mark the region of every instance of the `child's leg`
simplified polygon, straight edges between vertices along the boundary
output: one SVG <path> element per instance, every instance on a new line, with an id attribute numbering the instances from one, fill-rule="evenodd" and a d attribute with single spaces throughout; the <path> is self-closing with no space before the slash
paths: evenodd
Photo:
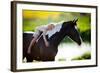
<path id="1" fill-rule="evenodd" d="M 34 37 L 31 42 L 28 48 L 28 51 L 26 52 L 30 53 L 31 51 L 31 49 L 35 42 L 37 38 L 38 37 Z"/>
<path id="2" fill-rule="evenodd" d="M 40 33 L 40 31 L 36 31 L 34 35 L 33 34 L 34 37 L 31 42 L 28 48 L 28 49 L 27 53 L 31 53 L 31 49 L 33 45 L 34 47 L 34 44 L 38 37 Z"/>

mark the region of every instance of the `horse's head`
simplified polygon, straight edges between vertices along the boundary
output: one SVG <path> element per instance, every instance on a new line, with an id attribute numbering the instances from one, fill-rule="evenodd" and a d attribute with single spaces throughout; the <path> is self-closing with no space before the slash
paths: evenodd
<path id="1" fill-rule="evenodd" d="M 81 45 L 81 41 L 82 43 L 80 35 L 77 29 L 77 23 L 78 19 L 72 21 L 66 22 L 63 23 L 64 27 L 63 25 L 64 29 L 64 33 L 66 29 L 66 32 L 67 36 L 68 36 L 79 45 Z"/>

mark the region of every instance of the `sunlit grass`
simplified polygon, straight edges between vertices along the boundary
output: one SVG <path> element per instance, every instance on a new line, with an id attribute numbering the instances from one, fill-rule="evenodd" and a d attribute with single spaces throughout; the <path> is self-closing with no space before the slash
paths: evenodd
<path id="1" fill-rule="evenodd" d="M 80 60 L 91 59 L 91 53 L 89 52 L 87 52 L 82 55 L 74 58 L 71 60 Z"/>

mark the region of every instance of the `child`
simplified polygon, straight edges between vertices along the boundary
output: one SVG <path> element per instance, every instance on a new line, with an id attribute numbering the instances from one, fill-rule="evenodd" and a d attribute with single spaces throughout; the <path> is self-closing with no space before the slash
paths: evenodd
<path id="1" fill-rule="evenodd" d="M 32 47 L 32 45 L 34 45 L 35 41 L 38 41 L 41 36 L 41 35 L 43 35 L 43 38 L 45 43 L 45 46 L 48 47 L 49 45 L 48 41 L 47 41 L 47 39 L 46 39 L 46 33 L 47 33 L 47 31 L 49 31 L 52 30 L 55 27 L 53 24 L 49 24 L 48 26 L 40 26 L 40 27 L 36 28 L 37 31 L 35 32 L 35 34 L 33 35 L 35 37 L 32 40 L 28 48 L 28 51 L 27 51 L 29 53 L 31 52 L 31 47 Z M 42 34 L 41 33 L 42 32 Z M 40 35 L 41 34 L 41 35 Z"/>

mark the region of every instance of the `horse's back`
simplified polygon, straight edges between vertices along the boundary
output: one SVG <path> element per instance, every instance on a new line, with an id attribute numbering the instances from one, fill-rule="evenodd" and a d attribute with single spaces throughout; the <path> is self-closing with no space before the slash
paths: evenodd
<path id="1" fill-rule="evenodd" d="M 27 45 L 28 44 L 29 44 L 33 37 L 33 34 L 31 33 L 23 33 L 23 43 L 24 45 L 23 46 Z"/>

